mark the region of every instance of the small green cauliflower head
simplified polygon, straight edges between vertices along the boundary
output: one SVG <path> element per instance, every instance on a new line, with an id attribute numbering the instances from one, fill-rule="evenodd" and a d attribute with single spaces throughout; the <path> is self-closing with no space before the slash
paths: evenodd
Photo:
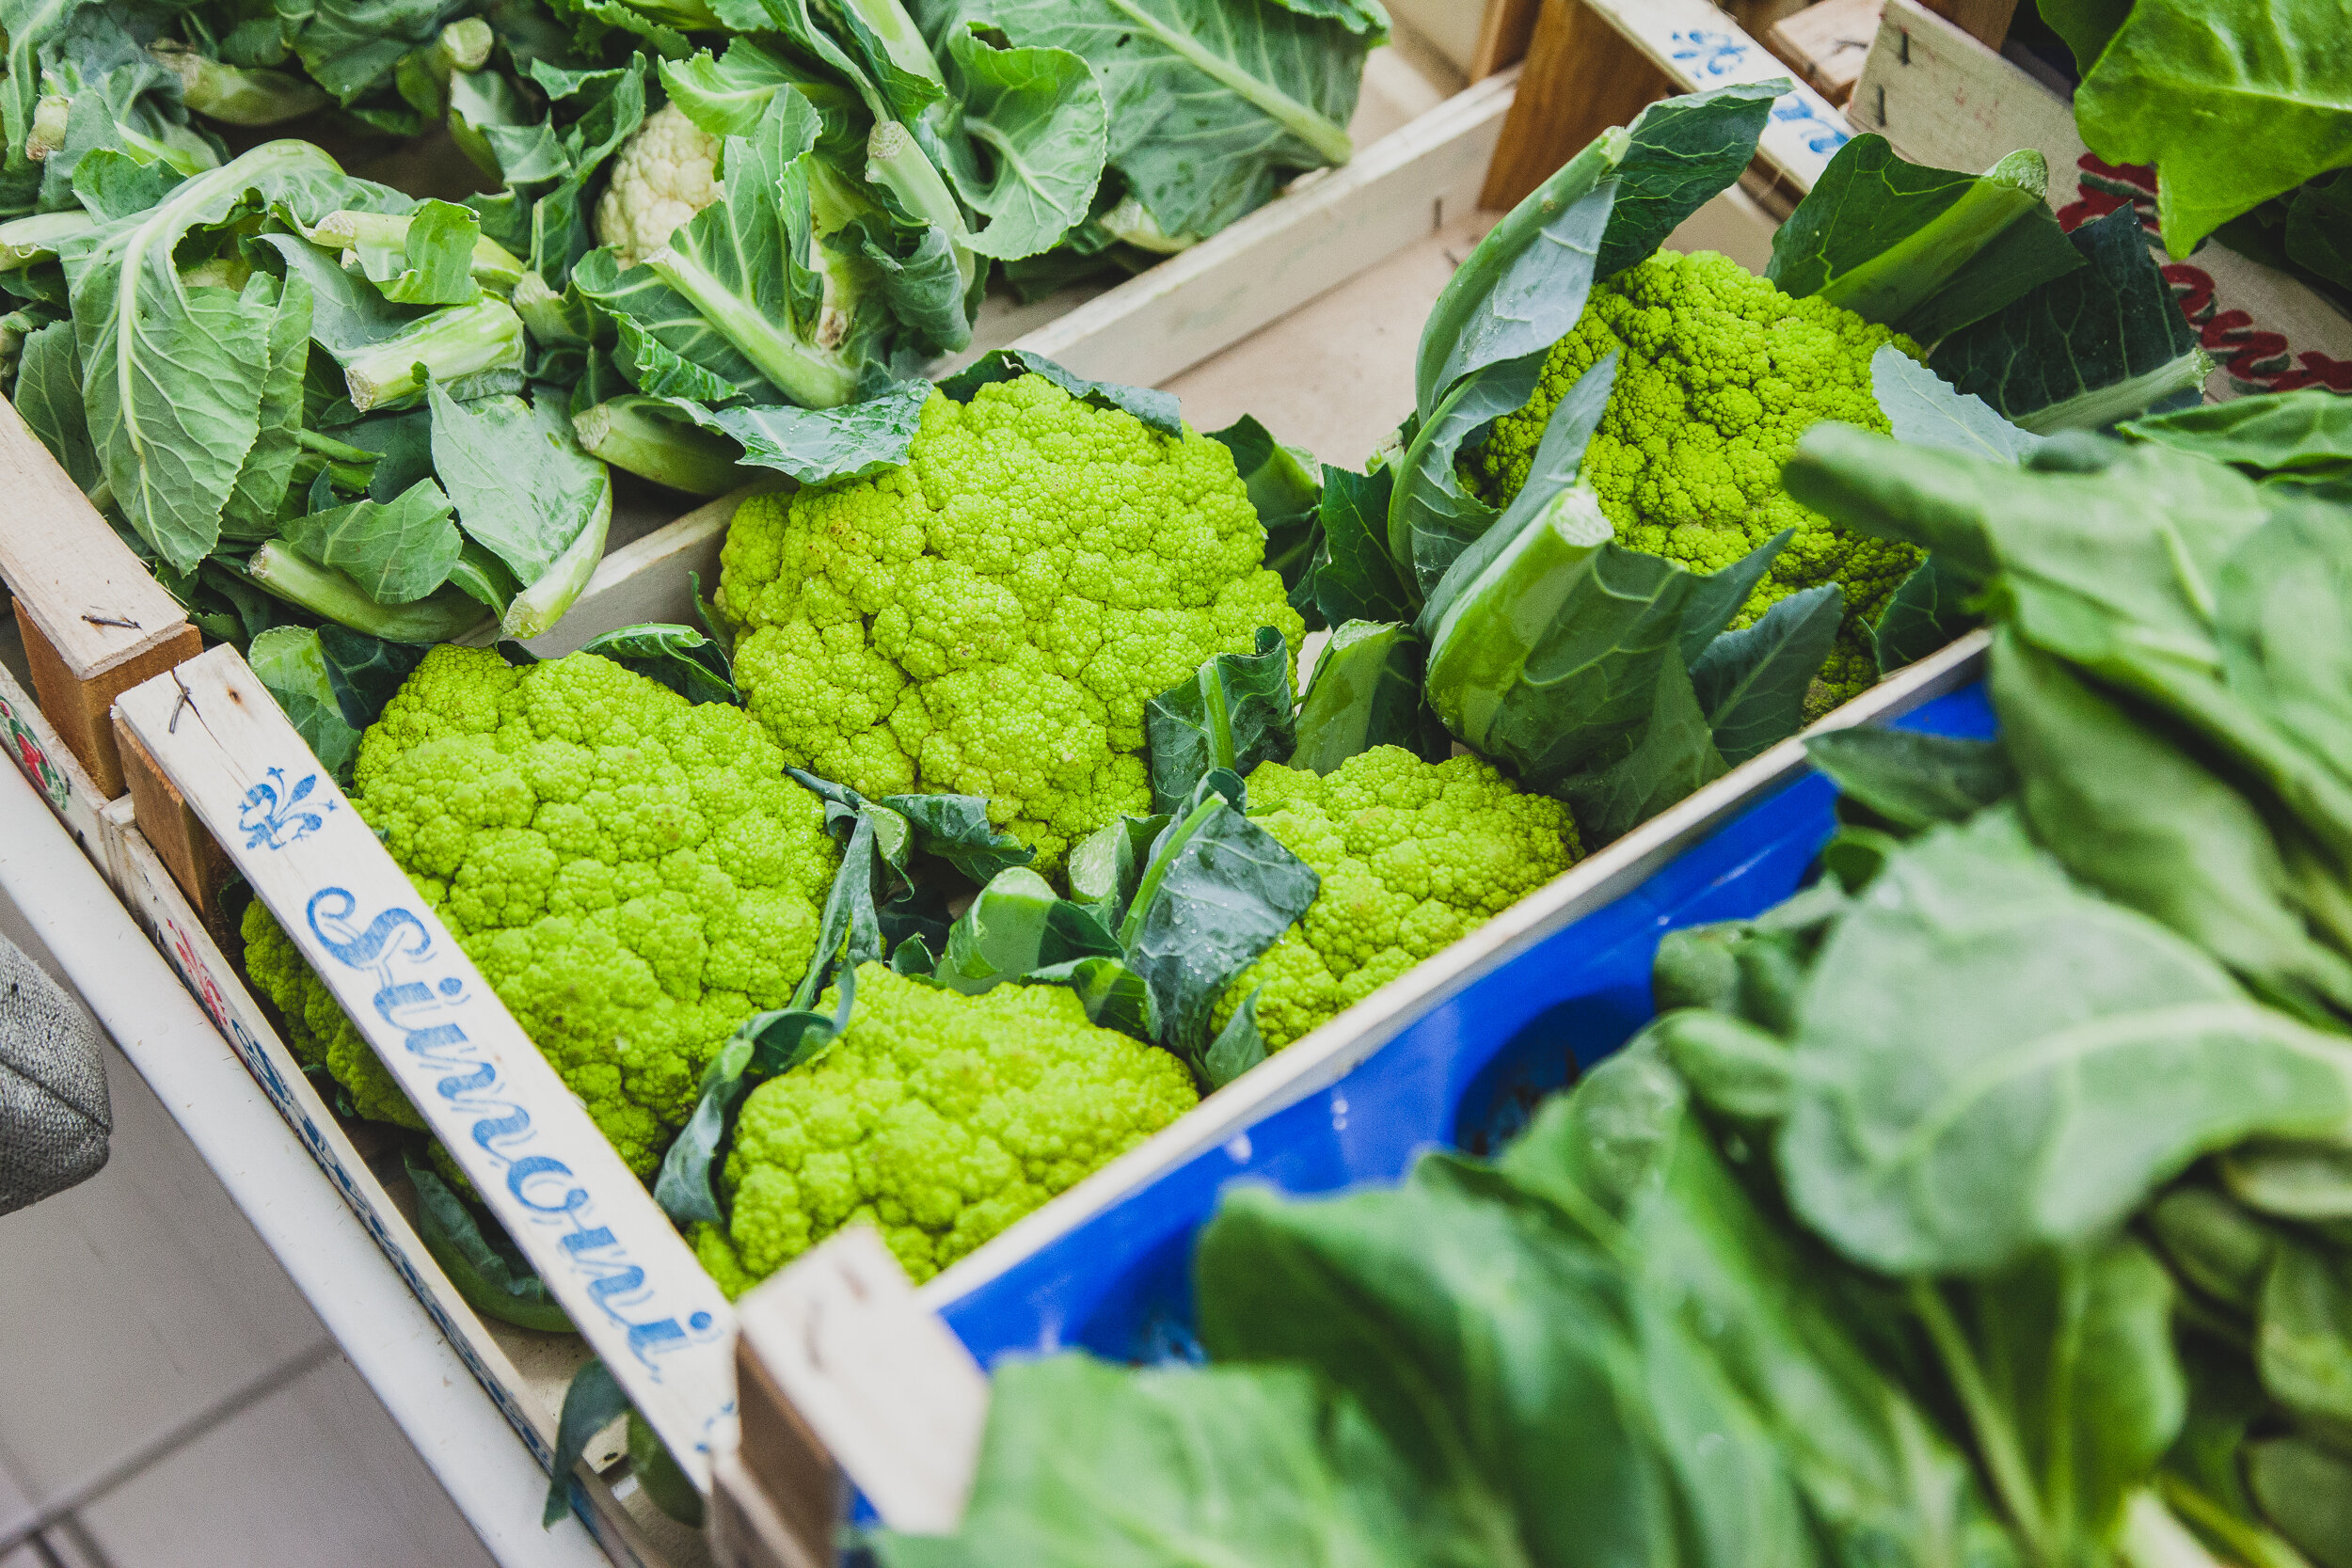
<path id="1" fill-rule="evenodd" d="M 612 247 L 622 267 L 634 266 L 667 245 L 674 231 L 717 199 L 722 192 L 716 171 L 722 149 L 720 140 L 698 128 L 674 102 L 649 115 L 615 155 L 608 185 L 594 210 L 593 224 L 597 243 Z"/>
<path id="2" fill-rule="evenodd" d="M 1922 557 L 1913 546 L 1844 532 L 1785 495 L 1780 473 L 1805 429 L 1832 419 L 1884 433 L 1889 427 L 1873 396 L 1870 359 L 1887 342 L 1924 359 L 1911 340 L 1820 299 L 1794 299 L 1722 254 L 1660 252 L 1596 288 L 1576 327 L 1553 347 L 1528 407 L 1500 420 L 1470 465 L 1469 480 L 1492 505 L 1506 505 L 1524 483 L 1545 425 L 1567 388 L 1608 352 L 1621 351 L 1617 380 L 1582 467 L 1622 544 L 1707 573 L 1729 564 L 1786 528 L 1798 531 L 1733 625 L 1747 626 L 1782 597 L 1833 580 L 1842 586 L 1847 610 L 1838 641 L 1807 704 L 1813 716 L 1873 685 L 1878 673 L 1866 628 Z"/>
<path id="3" fill-rule="evenodd" d="M 1228 448 L 1191 430 L 1169 439 L 1125 412 L 1092 406 L 1036 375 L 981 388 L 968 405 L 933 394 L 905 466 L 870 479 L 745 500 L 723 546 L 720 610 L 742 627 L 734 668 L 747 705 L 793 763 L 874 797 L 904 792 L 985 795 L 994 823 L 1038 852 L 1037 868 L 1051 875 L 1074 842 L 1123 814 L 1149 811 L 1143 707 L 1217 653 L 1250 653 L 1259 626 L 1279 627 L 1295 657 L 1305 630 L 1278 574 L 1263 565 L 1264 533 Z"/>
<path id="4" fill-rule="evenodd" d="M 1077 995 L 1066 987 L 1007 985 L 968 996 L 867 963 L 857 970 L 850 1028 L 818 1061 L 760 1085 L 745 1101 L 721 1180 L 732 1201 L 728 1226 L 696 1227 L 697 1255 L 730 1295 L 739 1294 L 846 1225 L 872 1223 L 914 1280 L 923 1281 L 1193 1108 L 1199 1099 L 1187 1069 L 1170 1053 L 1089 1022 Z M 820 1006 L 834 1008 L 837 992 L 828 990 Z"/>
<path id="5" fill-rule="evenodd" d="M 1248 994 L 1263 986 L 1256 1020 L 1268 1050 L 1280 1050 L 1465 935 L 1565 870 L 1581 855 L 1573 822 L 1564 803 L 1518 790 L 1488 763 L 1465 753 L 1433 765 L 1396 746 L 1380 746 L 1355 756 L 1327 775 L 1263 763 L 1247 780 L 1249 817 L 1321 875 L 1321 892 L 1305 915 L 1228 990 L 1213 1020 L 1219 1029 Z"/>
<path id="6" fill-rule="evenodd" d="M 725 705 L 697 705 L 598 656 L 582 654 L 516 669 L 490 649 L 434 648 L 361 740 L 351 800 L 632 1169 L 648 1176 L 694 1105 L 707 1061 L 751 1013 L 786 1005 L 810 960 L 839 850 L 824 830 L 822 802 L 788 778 L 775 746 L 742 712 Z M 333 1073 L 364 1116 L 421 1126 L 395 1083 L 259 903 L 245 916 L 248 973 L 283 1014 L 296 1055 Z"/>

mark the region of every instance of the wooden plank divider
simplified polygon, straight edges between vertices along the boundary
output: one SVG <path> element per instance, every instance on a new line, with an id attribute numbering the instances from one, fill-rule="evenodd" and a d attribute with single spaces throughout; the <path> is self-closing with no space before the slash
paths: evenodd
<path id="1" fill-rule="evenodd" d="M 198 916 L 217 940 L 223 940 L 221 893 L 230 868 L 228 857 L 137 736 L 117 712 L 113 721 L 134 817 L 151 847 L 173 878 Z"/>
<path id="2" fill-rule="evenodd" d="M 287 932 L 578 1327 L 695 1484 L 708 1491 L 711 1454 L 734 1443 L 733 1310 L 674 1227 L 347 801 L 232 647 L 221 645 L 123 694 L 118 705 L 122 719 Z"/>
<path id="3" fill-rule="evenodd" d="M 40 707 L 101 791 L 111 800 L 125 784 L 107 712 L 114 696 L 199 652 L 199 638 L 180 607 L 105 521 L 10 404 L 0 399 L 0 486 L 8 496 L 6 523 L 0 526 L 0 577 L 9 587 Z"/>

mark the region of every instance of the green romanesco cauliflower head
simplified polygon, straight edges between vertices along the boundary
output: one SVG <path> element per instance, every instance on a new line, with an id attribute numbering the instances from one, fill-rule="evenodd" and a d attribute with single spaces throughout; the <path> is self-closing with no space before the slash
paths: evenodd
<path id="1" fill-rule="evenodd" d="M 1191 430 L 1168 439 L 1124 412 L 1095 407 L 1031 374 L 981 388 L 967 405 L 933 394 L 905 466 L 870 479 L 745 500 L 723 546 L 720 610 L 742 627 L 734 668 L 747 705 L 793 763 L 874 797 L 907 791 L 987 796 L 994 823 L 1038 851 L 1038 867 L 1050 875 L 1073 842 L 1120 816 L 1149 810 L 1143 707 L 1219 652 L 1251 652 L 1259 626 L 1279 627 L 1295 657 L 1304 630 L 1277 573 L 1263 567 L 1264 533 L 1226 447 Z"/>
<path id="2" fill-rule="evenodd" d="M 1262 987 L 1256 1020 L 1269 1051 L 1284 1047 L 1478 927 L 1566 869 L 1581 854 L 1570 814 L 1557 800 L 1520 792 L 1490 765 L 1467 753 L 1432 765 L 1400 747 L 1379 746 L 1353 757 L 1327 775 L 1263 763 L 1248 779 L 1248 816 L 1320 874 L 1322 890 L 1305 915 L 1232 984 L 1213 1020 L 1219 1029 L 1248 992 Z"/>
<path id="3" fill-rule="evenodd" d="M 1878 675 L 1866 627 L 1922 557 L 1913 546 L 1844 532 L 1786 496 L 1778 476 L 1804 430 L 1821 420 L 1842 420 L 1883 433 L 1889 428 L 1873 396 L 1869 359 L 1889 341 L 1923 359 L 1912 341 L 1819 299 L 1794 299 L 1721 254 L 1661 251 L 1596 288 L 1576 327 L 1553 347 L 1529 406 L 1500 420 L 1469 466 L 1471 485 L 1491 504 L 1505 505 L 1524 483 L 1545 425 L 1566 389 L 1606 353 L 1621 350 L 1617 380 L 1582 468 L 1623 545 L 1708 572 L 1729 564 L 1786 528 L 1797 531 L 1734 625 L 1746 626 L 1781 597 L 1832 580 L 1842 586 L 1847 612 L 1838 641 L 1807 705 L 1814 715 L 1873 685 Z"/>
<path id="4" fill-rule="evenodd" d="M 648 115 L 614 157 L 610 181 L 594 212 L 594 230 L 599 244 L 612 247 L 622 267 L 631 266 L 667 246 L 674 231 L 717 199 L 722 192 L 716 170 L 721 153 L 721 141 L 696 126 L 674 102 Z"/>
<path id="5" fill-rule="evenodd" d="M 1009 985 L 966 996 L 869 962 L 857 970 L 850 1028 L 818 1061 L 760 1085 L 744 1101 L 722 1180 L 732 1200 L 728 1227 L 698 1229 L 695 1247 L 721 1285 L 737 1294 L 846 1225 L 871 1222 L 915 1280 L 927 1278 L 1188 1111 L 1199 1100 L 1188 1071 L 1172 1054 L 1088 1022 L 1077 995 L 1066 987 Z"/>
<path id="6" fill-rule="evenodd" d="M 696 705 L 600 656 L 580 655 L 517 669 L 489 649 L 434 648 L 361 740 L 350 799 L 632 1169 L 648 1176 L 695 1103 L 704 1065 L 746 1017 L 786 1005 L 811 959 L 838 849 L 824 831 L 822 802 L 786 776 L 776 746 L 742 712 L 725 705 Z M 295 1051 L 345 1084 L 361 1114 L 418 1125 L 396 1085 L 259 903 L 246 916 L 249 972 L 285 1016 Z"/>

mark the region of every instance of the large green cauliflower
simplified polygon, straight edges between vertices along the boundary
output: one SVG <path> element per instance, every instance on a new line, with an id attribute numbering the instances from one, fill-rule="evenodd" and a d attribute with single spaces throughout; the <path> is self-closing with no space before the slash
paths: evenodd
<path id="1" fill-rule="evenodd" d="M 1281 1049 L 1440 950 L 1565 870 L 1581 854 L 1568 809 L 1550 798 L 1521 793 L 1487 763 L 1465 753 L 1433 765 L 1396 746 L 1380 746 L 1355 756 L 1327 775 L 1264 763 L 1247 780 L 1249 816 L 1321 875 L 1321 892 L 1305 915 L 1229 988 L 1214 1020 L 1219 1028 L 1252 990 L 1262 987 L 1256 1020 L 1268 1050 Z"/>
<path id="2" fill-rule="evenodd" d="M 1195 432 L 1166 438 L 1124 412 L 1092 406 L 1031 374 L 980 388 L 968 405 L 933 394 L 906 465 L 868 480 L 749 499 L 737 511 L 723 549 L 720 610 L 743 627 L 734 668 L 747 705 L 794 763 L 873 797 L 906 792 L 985 795 L 995 824 L 1038 851 L 1038 868 L 1050 874 L 1073 842 L 1124 814 L 1148 812 L 1144 705 L 1216 654 L 1251 652 L 1259 626 L 1278 626 L 1295 656 L 1304 631 L 1278 574 L 1263 567 L 1264 534 L 1227 448 Z"/>
<path id="3" fill-rule="evenodd" d="M 1523 484 L 1545 425 L 1568 387 L 1609 351 L 1622 350 L 1614 388 L 1582 468 L 1623 545 L 1709 572 L 1729 564 L 1785 528 L 1798 531 L 1734 625 L 1747 626 L 1781 597 L 1824 582 L 1836 581 L 1845 594 L 1846 622 L 1807 708 L 1817 714 L 1874 684 L 1878 673 L 1865 627 L 1922 557 L 1909 546 L 1846 533 L 1787 497 L 1778 476 L 1804 430 L 1827 419 L 1888 431 L 1872 391 L 1870 358 L 1885 343 L 1923 358 L 1910 340 L 1818 298 L 1795 299 L 1721 254 L 1661 251 L 1597 288 L 1576 327 L 1553 347 L 1529 406 L 1500 420 L 1469 466 L 1470 483 L 1492 505 L 1505 505 Z"/>
<path id="4" fill-rule="evenodd" d="M 434 648 L 363 736 L 350 799 L 633 1170 L 649 1176 L 694 1105 L 706 1062 L 750 1014 L 786 1005 L 814 955 L 822 903 L 839 858 L 818 798 L 789 780 L 774 744 L 735 707 L 696 705 L 600 657 L 583 654 L 516 669 L 489 649 Z M 245 916 L 247 971 L 283 1014 L 296 1055 L 328 1069 L 366 1117 L 421 1126 L 413 1106 L 260 903 Z"/>
<path id="5" fill-rule="evenodd" d="M 1077 995 L 1066 987 L 1009 985 L 968 996 L 867 963 L 856 972 L 852 1016 L 845 1035 L 818 1061 L 760 1085 L 745 1101 L 721 1180 L 733 1203 L 728 1227 L 698 1227 L 694 1243 L 706 1266 L 732 1296 L 848 1224 L 872 1222 L 914 1279 L 924 1280 L 1185 1113 L 1199 1100 L 1188 1072 L 1174 1055 L 1089 1022 Z M 830 989 L 820 1006 L 837 1005 Z"/>

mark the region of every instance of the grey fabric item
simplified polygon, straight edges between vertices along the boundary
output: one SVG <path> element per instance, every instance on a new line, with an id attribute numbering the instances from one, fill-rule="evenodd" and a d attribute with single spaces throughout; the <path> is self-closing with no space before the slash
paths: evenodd
<path id="1" fill-rule="evenodd" d="M 105 1165 L 111 1119 L 99 1033 L 82 1009 L 35 961 L 0 935 L 0 1215 L 23 1208 L 87 1180 Z"/>

